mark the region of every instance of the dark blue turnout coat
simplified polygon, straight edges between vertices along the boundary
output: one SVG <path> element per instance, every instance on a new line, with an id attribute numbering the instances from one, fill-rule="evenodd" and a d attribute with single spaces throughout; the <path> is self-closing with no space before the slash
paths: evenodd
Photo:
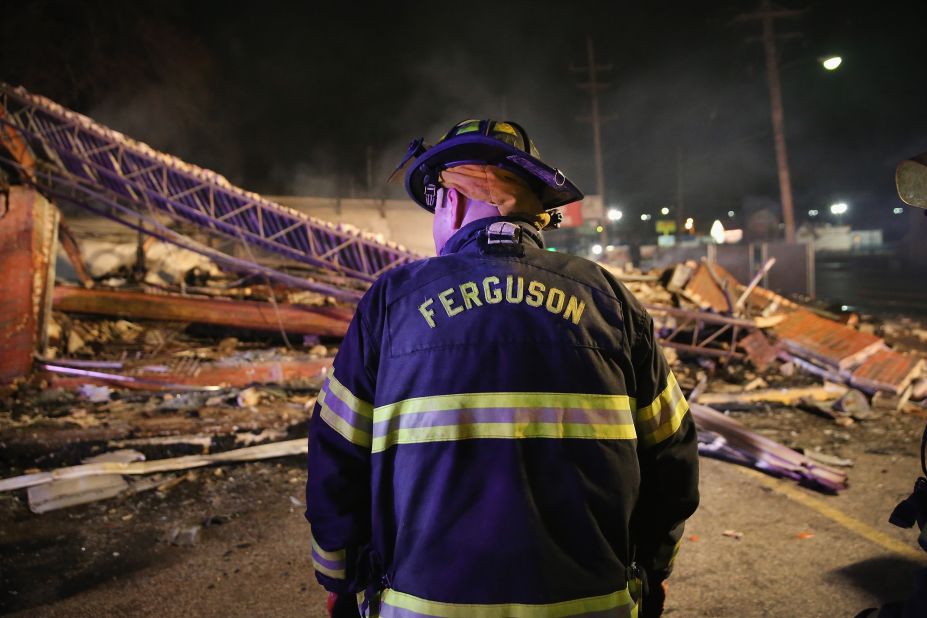
<path id="1" fill-rule="evenodd" d="M 699 503 L 696 435 L 687 403 L 654 338 L 652 319 L 621 283 L 597 264 L 571 255 L 546 251 L 536 229 L 519 219 L 501 217 L 478 220 L 457 231 L 440 255 L 392 270 L 377 280 L 362 300 L 314 409 L 309 438 L 307 512 L 312 528 L 312 552 L 318 580 L 330 591 L 369 593 L 372 616 L 636 616 L 641 569 L 655 586 L 668 575 L 684 523 Z"/>

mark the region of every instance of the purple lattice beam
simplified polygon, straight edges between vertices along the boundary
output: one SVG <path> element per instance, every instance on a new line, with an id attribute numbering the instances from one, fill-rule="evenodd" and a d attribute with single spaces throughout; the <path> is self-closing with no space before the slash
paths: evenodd
<path id="1" fill-rule="evenodd" d="M 371 281 L 387 270 L 422 257 L 394 243 L 381 242 L 374 236 L 347 225 L 337 225 L 316 219 L 234 186 L 218 174 L 186 163 L 175 157 L 157 151 L 40 96 L 0 83 L 0 105 L 6 112 L 0 116 L 0 122 L 16 129 L 50 173 L 44 175 L 57 185 L 65 184 L 70 191 L 79 188 L 81 195 L 100 198 L 104 203 L 116 203 L 143 216 L 159 212 L 219 234 L 255 245 L 295 260 L 363 281 Z"/>

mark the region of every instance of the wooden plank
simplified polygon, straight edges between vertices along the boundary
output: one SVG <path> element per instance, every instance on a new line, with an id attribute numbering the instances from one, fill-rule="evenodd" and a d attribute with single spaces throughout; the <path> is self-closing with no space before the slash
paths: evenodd
<path id="1" fill-rule="evenodd" d="M 58 229 L 59 240 L 71 263 L 80 282 L 87 288 L 93 287 L 93 280 L 87 270 L 80 248 L 69 227 L 61 220 Z"/>
<path id="2" fill-rule="evenodd" d="M 822 386 L 792 388 L 788 389 L 769 389 L 741 392 L 722 393 L 718 392 L 714 393 L 710 392 L 701 393 L 698 397 L 698 402 L 706 405 L 719 406 L 730 404 L 759 403 L 764 402 L 785 404 L 785 405 L 797 403 L 804 400 L 819 401 L 829 401 L 838 399 L 848 391 L 847 387 L 837 384 L 827 383 Z"/>
<path id="3" fill-rule="evenodd" d="M 113 380 L 102 376 L 106 371 L 95 371 L 93 375 L 71 375 L 50 371 L 48 376 L 52 387 L 77 388 L 86 383 L 114 386 L 136 390 L 170 390 L 170 386 L 179 385 L 191 387 L 202 387 L 217 386 L 238 388 L 253 384 L 284 384 L 297 381 L 320 379 L 330 370 L 332 358 L 313 359 L 302 357 L 297 358 L 254 362 L 221 364 L 215 363 L 199 365 L 193 373 L 172 372 L 162 373 L 135 371 L 124 374 L 113 374 Z"/>
<path id="4" fill-rule="evenodd" d="M 66 312 L 101 315 L 126 319 L 146 319 L 195 323 L 257 330 L 267 332 L 279 332 L 281 328 L 289 334 L 309 334 L 338 337 L 345 336 L 352 312 L 338 308 L 310 307 L 279 303 L 275 305 L 263 302 L 185 296 L 173 294 L 150 294 L 141 292 L 97 289 L 89 290 L 66 286 L 57 286 L 54 293 L 54 309 Z"/>
<path id="5" fill-rule="evenodd" d="M 52 471 L 28 474 L 0 480 L 0 492 L 31 487 L 63 479 L 72 479 L 114 474 L 127 475 L 139 475 L 196 468 L 218 463 L 243 462 L 306 454 L 308 441 L 304 438 L 266 444 L 207 455 L 194 455 L 158 460 L 142 461 L 126 463 L 118 462 L 108 462 L 92 463 L 56 469 Z"/>

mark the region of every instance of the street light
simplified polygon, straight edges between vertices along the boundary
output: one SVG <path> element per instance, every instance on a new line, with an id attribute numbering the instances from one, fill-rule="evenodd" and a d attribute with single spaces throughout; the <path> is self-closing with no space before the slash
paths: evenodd
<path id="1" fill-rule="evenodd" d="M 823 58 L 821 62 L 824 69 L 829 71 L 833 71 L 837 69 L 842 63 L 842 57 L 835 55 Z"/>
<path id="2" fill-rule="evenodd" d="M 694 220 L 692 217 L 688 217 L 690 218 L 687 218 L 684 224 L 684 228 L 689 231 L 693 230 L 694 226 Z"/>
<path id="3" fill-rule="evenodd" d="M 641 222 L 642 221 L 647 221 L 651 220 L 652 216 L 648 213 L 644 213 L 640 215 Z"/>
<path id="4" fill-rule="evenodd" d="M 720 220 L 715 220 L 712 225 L 710 231 L 710 235 L 713 240 L 718 244 L 723 244 L 725 239 L 725 230 Z"/>
<path id="5" fill-rule="evenodd" d="M 848 205 L 843 202 L 839 202 L 831 205 L 830 208 L 831 213 L 837 215 L 842 215 L 846 213 L 848 209 Z"/>
<path id="6" fill-rule="evenodd" d="M 669 214 L 670 210 L 668 207 L 665 207 L 661 208 L 661 215 L 665 215 L 664 216 Z"/>
<path id="7" fill-rule="evenodd" d="M 602 253 L 603 249 L 602 245 L 598 244 L 594 244 L 591 248 L 593 254 L 595 255 L 599 255 Z"/>
<path id="8" fill-rule="evenodd" d="M 609 208 L 606 214 L 608 220 L 612 222 L 616 222 L 620 220 L 623 215 L 622 211 L 616 208 Z"/>
<path id="9" fill-rule="evenodd" d="M 819 211 L 816 209 L 812 209 L 808 210 L 808 215 L 811 217 L 816 217 L 819 215 Z"/>

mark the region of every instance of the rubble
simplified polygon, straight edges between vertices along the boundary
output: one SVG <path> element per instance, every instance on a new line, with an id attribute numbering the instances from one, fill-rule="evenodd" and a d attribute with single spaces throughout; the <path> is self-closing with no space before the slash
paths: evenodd
<path id="1" fill-rule="evenodd" d="M 0 267 L 15 275 L 1 304 L 0 329 L 8 342 L 0 366 L 0 439 L 10 471 L 22 461 L 45 468 L 0 481 L 0 489 L 28 488 L 29 505 L 37 512 L 153 489 L 163 493 L 195 479 L 193 474 L 159 474 L 232 461 L 305 453 L 306 421 L 363 289 L 382 272 L 420 257 L 352 226 L 318 221 L 231 185 L 225 178 L 154 150 L 40 97 L 0 84 L 0 113 L 17 112 L 0 136 L 16 170 L 52 199 L 64 192 L 87 211 L 116 221 L 132 231 L 117 238 L 86 232 L 97 226 L 61 218 L 57 208 L 34 190 L 14 186 L 10 194 L 18 219 L 0 220 Z M 609 269 L 643 302 L 654 319 L 655 334 L 690 398 L 703 452 L 833 493 L 845 487 L 847 459 L 820 450 L 828 445 L 811 442 L 803 453 L 733 420 L 728 410 L 785 415 L 813 412 L 830 427 L 891 422 L 896 411 L 926 414 L 922 330 L 917 324 L 844 322 L 758 285 L 776 262 L 770 258 L 745 285 L 713 261 L 685 262 L 659 273 Z M 130 447 L 151 459 L 98 460 L 70 466 L 86 454 Z M 56 283 L 54 248 L 58 241 L 74 272 Z M 178 527 L 170 542 L 196 543 L 198 527 Z M 53 153 L 76 163 L 67 173 Z M 61 140 L 63 125 L 81 139 Z M 30 143 L 45 157 L 38 167 Z M 148 475 L 143 481 L 127 482 L 131 475 Z M 888 341 L 906 337 L 904 345 Z"/>
<path id="2" fill-rule="evenodd" d="M 823 491 L 835 493 L 847 487 L 847 475 L 841 471 L 816 463 L 809 458 L 766 437 L 750 431 L 738 422 L 711 408 L 694 402 L 689 407 L 699 431 L 699 453 L 716 457 L 755 468 L 773 475 L 787 477 Z"/>
<path id="3" fill-rule="evenodd" d="M 338 339 L 345 331 L 353 309 L 317 294 L 251 285 L 244 296 L 239 287 L 208 287 L 195 293 L 132 288 L 108 289 L 96 283 L 92 289 L 62 285 L 56 288 L 50 351 L 60 350 L 58 357 L 39 357 L 36 374 L 50 389 L 42 394 L 52 405 L 43 411 L 0 418 L 0 442 L 31 449 L 78 443 L 182 452 L 199 451 L 198 458 L 242 446 L 284 444 L 293 430 L 302 431 L 319 387 L 330 368 L 333 348 L 321 338 Z M 920 405 L 907 401 L 924 364 L 918 357 L 889 350 L 883 339 L 821 316 L 760 287 L 743 286 L 719 266 L 705 263 L 675 266 L 670 276 L 621 274 L 648 303 L 657 334 L 683 385 L 699 387 L 690 395 L 704 453 L 789 477 L 830 493 L 845 487 L 846 475 L 827 467 L 844 465 L 844 459 L 809 448 L 805 455 L 748 430 L 717 410 L 793 408 L 814 411 L 840 424 L 879 419 L 886 405 L 894 409 Z M 261 348 L 253 337 L 283 337 L 302 334 L 303 350 Z M 90 500 L 95 490 L 64 487 L 66 496 Z M 184 481 L 183 475 L 159 481 L 154 487 L 169 488 Z M 212 329 L 206 339 L 191 334 L 192 323 Z M 101 480 L 99 496 L 118 491 Z M 814 382 L 807 374 L 819 375 L 825 382 Z"/>
<path id="4" fill-rule="evenodd" d="M 27 474 L 0 480 L 0 492 L 35 487 L 59 481 L 111 475 L 142 475 L 168 471 L 185 470 L 220 463 L 252 461 L 295 455 L 306 455 L 308 442 L 304 439 L 291 440 L 249 447 L 205 455 L 193 455 L 159 460 L 127 462 L 99 462 L 61 468 L 50 471 Z"/>

